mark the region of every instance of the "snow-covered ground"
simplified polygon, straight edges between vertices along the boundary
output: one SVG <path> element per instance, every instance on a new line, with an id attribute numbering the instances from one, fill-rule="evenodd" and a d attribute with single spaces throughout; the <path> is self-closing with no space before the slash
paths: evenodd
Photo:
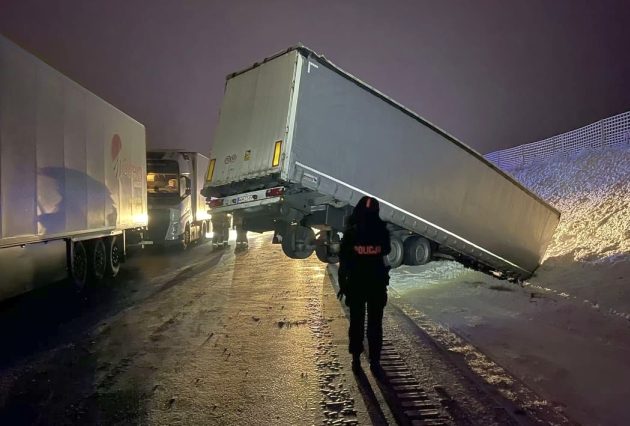
<path id="1" fill-rule="evenodd" d="M 463 337 L 548 400 L 563 407 L 571 418 L 583 424 L 629 424 L 630 408 L 627 403 L 630 398 L 630 264 L 630 147 L 625 145 L 565 157 L 559 156 L 544 163 L 509 171 L 515 178 L 561 211 L 561 221 L 538 271 L 523 287 L 499 281 L 450 261 L 438 262 L 420 267 L 402 267 L 393 274 L 391 286 L 400 303 L 408 303 Z"/>

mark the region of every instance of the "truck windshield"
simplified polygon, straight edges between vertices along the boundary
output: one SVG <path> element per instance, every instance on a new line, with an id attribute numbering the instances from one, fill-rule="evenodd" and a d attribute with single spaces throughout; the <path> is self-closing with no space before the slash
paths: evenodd
<path id="1" fill-rule="evenodd" d="M 149 195 L 166 194 L 179 195 L 179 171 L 177 162 L 170 160 L 151 160 L 147 162 L 147 191 Z"/>

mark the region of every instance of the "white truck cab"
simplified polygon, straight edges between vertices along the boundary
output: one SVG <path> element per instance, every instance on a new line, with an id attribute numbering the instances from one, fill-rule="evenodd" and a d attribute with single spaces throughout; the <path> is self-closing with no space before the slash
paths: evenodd
<path id="1" fill-rule="evenodd" d="M 157 245 L 180 245 L 185 249 L 194 241 L 204 242 L 210 229 L 210 217 L 207 213 L 206 200 L 200 193 L 203 186 L 208 165 L 208 158 L 199 153 L 179 150 L 157 150 L 147 152 L 147 191 L 149 222 L 146 239 Z"/>

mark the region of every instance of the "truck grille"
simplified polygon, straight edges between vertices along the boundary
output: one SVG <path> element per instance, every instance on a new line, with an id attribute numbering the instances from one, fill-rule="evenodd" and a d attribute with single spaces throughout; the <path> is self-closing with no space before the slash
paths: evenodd
<path id="1" fill-rule="evenodd" d="M 170 213 L 168 209 L 157 209 L 153 210 L 149 210 L 149 215 L 147 235 L 148 239 L 152 241 L 157 242 L 164 241 L 166 236 L 170 221 Z"/>

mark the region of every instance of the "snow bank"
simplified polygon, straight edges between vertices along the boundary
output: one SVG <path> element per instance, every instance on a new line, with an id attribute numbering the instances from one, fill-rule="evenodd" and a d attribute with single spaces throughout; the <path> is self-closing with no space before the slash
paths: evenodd
<path id="1" fill-rule="evenodd" d="M 586 151 L 570 156 L 557 156 L 544 163 L 536 164 L 520 169 L 508 170 L 517 180 L 557 208 L 562 214 L 560 223 L 545 256 L 544 260 L 551 258 L 562 258 L 567 262 L 573 261 L 588 262 L 613 262 L 627 260 L 630 248 L 630 146 L 623 145 L 594 151 Z"/>

